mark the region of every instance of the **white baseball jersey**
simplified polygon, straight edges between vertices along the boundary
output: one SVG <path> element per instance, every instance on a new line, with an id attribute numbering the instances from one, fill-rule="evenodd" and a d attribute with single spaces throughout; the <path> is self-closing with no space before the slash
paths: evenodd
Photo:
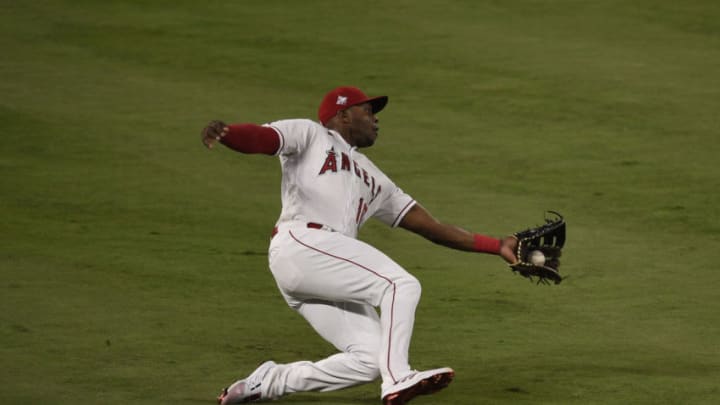
<path id="1" fill-rule="evenodd" d="M 291 119 L 264 124 L 278 131 L 282 142 L 277 153 L 280 159 L 282 168 L 282 210 L 277 226 L 290 221 L 313 222 L 355 238 L 361 225 L 371 216 L 395 228 L 407 212 L 416 202 L 399 188 L 363 154 L 344 140 L 340 134 L 308 119 Z"/>

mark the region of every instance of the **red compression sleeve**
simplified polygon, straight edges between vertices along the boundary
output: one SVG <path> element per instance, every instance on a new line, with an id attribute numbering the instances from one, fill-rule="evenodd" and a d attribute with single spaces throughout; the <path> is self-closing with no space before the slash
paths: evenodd
<path id="1" fill-rule="evenodd" d="M 228 126 L 229 132 L 220 140 L 224 145 L 234 150 L 244 153 L 252 154 L 261 153 L 269 155 L 274 155 L 278 150 L 280 146 L 280 136 L 273 128 L 252 124 L 234 124 Z"/>
<path id="2" fill-rule="evenodd" d="M 478 252 L 495 254 L 499 254 L 501 245 L 501 241 L 498 239 L 478 234 L 474 234 L 474 250 Z"/>

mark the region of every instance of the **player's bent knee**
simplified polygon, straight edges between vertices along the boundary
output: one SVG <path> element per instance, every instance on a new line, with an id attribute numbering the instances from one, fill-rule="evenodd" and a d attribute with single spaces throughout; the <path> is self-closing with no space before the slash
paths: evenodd
<path id="1" fill-rule="evenodd" d="M 395 284 L 398 292 L 402 294 L 407 296 L 420 297 L 422 292 L 422 288 L 420 282 L 414 277 L 409 275 L 396 281 Z"/>

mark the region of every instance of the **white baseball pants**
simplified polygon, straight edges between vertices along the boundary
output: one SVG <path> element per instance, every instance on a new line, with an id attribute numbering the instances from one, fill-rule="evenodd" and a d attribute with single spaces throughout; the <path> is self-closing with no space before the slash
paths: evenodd
<path id="1" fill-rule="evenodd" d="M 269 372 L 263 380 L 263 397 L 276 398 L 289 393 L 308 391 L 330 391 L 372 381 L 381 375 L 384 388 L 392 385 L 412 372 L 407 357 L 414 323 L 415 309 L 422 293 L 418 280 L 380 251 L 365 243 L 336 232 L 308 228 L 302 224 L 281 228 L 270 243 L 269 264 L 278 286 L 289 305 L 300 313 L 324 339 L 332 344 L 341 352 L 317 362 L 303 361 L 280 365 Z"/>

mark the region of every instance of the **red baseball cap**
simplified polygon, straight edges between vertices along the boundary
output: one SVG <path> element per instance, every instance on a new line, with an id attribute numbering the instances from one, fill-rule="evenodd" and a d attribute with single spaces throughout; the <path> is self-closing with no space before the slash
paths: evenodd
<path id="1" fill-rule="evenodd" d="M 350 86 L 342 86 L 334 89 L 327 93 L 319 106 L 318 115 L 320 122 L 324 125 L 339 111 L 346 109 L 352 106 L 368 102 L 371 103 L 373 115 L 379 112 L 384 108 L 388 101 L 388 96 L 381 96 L 370 98 L 363 93 L 360 89 Z"/>

